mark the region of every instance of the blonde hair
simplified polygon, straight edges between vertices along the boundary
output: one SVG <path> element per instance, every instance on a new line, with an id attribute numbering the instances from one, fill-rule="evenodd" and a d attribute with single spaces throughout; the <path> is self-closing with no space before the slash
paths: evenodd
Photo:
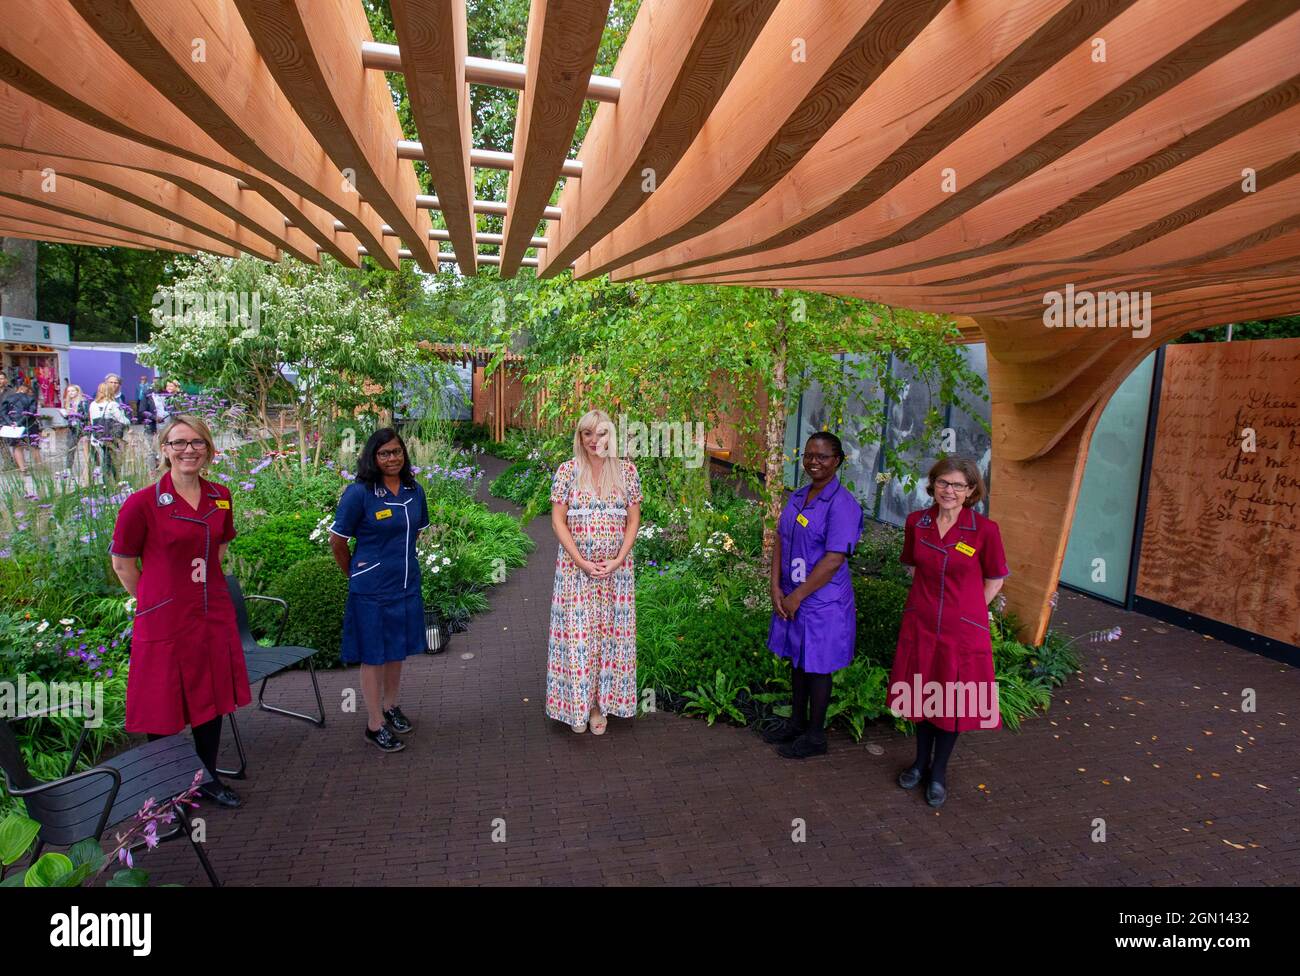
<path id="1" fill-rule="evenodd" d="M 109 392 L 109 385 L 106 379 L 98 385 L 94 402 L 99 403 L 108 401 L 114 399 Z"/>
<path id="2" fill-rule="evenodd" d="M 575 487 L 588 489 L 599 497 L 607 499 L 625 497 L 624 463 L 619 455 L 614 425 L 605 411 L 594 409 L 589 411 L 580 418 L 575 429 L 573 443 L 575 466 Z M 582 433 L 596 429 L 608 435 L 606 458 L 598 483 L 594 480 L 593 473 L 582 439 Z"/>
<path id="3" fill-rule="evenodd" d="M 84 392 L 80 386 L 76 384 L 69 384 L 64 393 L 64 398 L 63 405 L 65 408 L 69 406 L 73 399 L 74 395 L 79 399 L 84 398 Z"/>
<path id="4" fill-rule="evenodd" d="M 215 443 L 209 427 L 201 418 L 184 414 L 171 416 L 157 434 L 157 451 L 160 457 L 159 470 L 170 470 L 171 461 L 163 447 L 172 431 L 179 426 L 187 426 L 194 430 L 205 442 L 207 450 L 207 458 L 202 470 L 206 472 L 207 466 L 214 460 L 216 453 Z"/>

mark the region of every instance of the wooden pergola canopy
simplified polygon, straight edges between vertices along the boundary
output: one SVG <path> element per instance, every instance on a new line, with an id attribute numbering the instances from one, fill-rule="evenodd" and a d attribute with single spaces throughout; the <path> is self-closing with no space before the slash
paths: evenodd
<path id="1" fill-rule="evenodd" d="M 1001 505 L 1009 466 L 1024 465 L 1024 484 L 1061 511 L 1007 515 L 1050 524 L 1059 545 L 1034 571 L 1037 590 L 1053 586 L 1091 428 L 1112 390 L 1150 350 L 1187 330 L 1296 310 L 1300 253 L 1300 0 L 643 0 L 611 78 L 592 77 L 610 0 L 531 0 L 523 65 L 488 61 L 467 51 L 465 0 L 390 0 L 397 44 L 375 44 L 359 0 L 29 0 L 0 21 L 0 233 L 69 242 L 317 260 L 321 251 L 352 267 L 366 254 L 389 269 L 408 256 L 427 272 L 453 260 L 466 275 L 494 263 L 505 278 L 532 264 L 539 273 L 772 286 L 857 296 L 908 308 L 969 316 L 988 345 Z M 1150 329 L 1044 328 L 1045 301 L 1068 288 L 1070 294 L 1121 293 L 1151 307 Z M 468 85 L 500 85 L 521 91 L 512 152 L 493 152 L 475 144 Z M 509 170 L 506 201 L 475 200 L 473 167 Z M 385 72 L 403 73 L 417 133 L 401 131 Z M 570 154 L 584 101 L 600 102 L 579 151 Z M 478 213 L 503 215 L 501 235 L 479 232 Z M 427 162 L 433 193 L 423 193 L 411 160 Z M 446 231 L 431 227 L 432 209 L 443 213 Z"/>

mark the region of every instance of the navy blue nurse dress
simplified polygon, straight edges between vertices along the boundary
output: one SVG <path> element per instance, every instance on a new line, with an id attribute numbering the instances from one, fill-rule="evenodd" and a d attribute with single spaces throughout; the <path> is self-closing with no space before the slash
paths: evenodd
<path id="1" fill-rule="evenodd" d="M 356 481 L 346 489 L 339 503 L 331 533 L 357 542 L 349 567 L 349 592 L 345 611 L 342 642 L 342 661 L 375 665 L 401 661 L 410 654 L 423 653 L 426 648 L 420 567 L 416 553 L 417 533 L 430 523 L 424 490 L 417 484 L 403 485 L 399 494 L 393 495 L 382 483 L 372 486 Z"/>

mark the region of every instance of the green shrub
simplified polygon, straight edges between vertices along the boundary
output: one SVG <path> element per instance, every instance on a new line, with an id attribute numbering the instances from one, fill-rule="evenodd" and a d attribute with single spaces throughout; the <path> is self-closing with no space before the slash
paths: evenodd
<path id="1" fill-rule="evenodd" d="M 283 638 L 284 645 L 314 648 L 318 653 L 314 659 L 315 666 L 327 668 L 341 666 L 341 639 L 344 613 L 348 592 L 348 579 L 340 570 L 332 555 L 318 555 L 304 559 L 291 567 L 269 587 L 267 594 L 285 600 L 289 606 L 288 619 Z"/>
<path id="2" fill-rule="evenodd" d="M 890 580 L 861 575 L 855 572 L 852 578 L 854 593 L 857 629 L 855 654 L 868 660 L 887 665 L 892 662 L 897 644 L 904 606 L 909 592 L 908 587 Z"/>
<path id="3" fill-rule="evenodd" d="M 309 538 L 324 513 L 316 510 L 304 510 L 286 514 L 269 515 L 260 517 L 233 539 L 228 550 L 228 569 L 236 576 L 246 594 L 265 594 L 273 583 L 281 578 L 298 562 L 319 555 L 320 547 Z"/>
<path id="4" fill-rule="evenodd" d="M 493 496 L 511 501 L 525 509 L 525 521 L 550 510 L 550 491 L 553 473 L 539 461 L 515 461 L 489 485 L 489 491 Z"/>

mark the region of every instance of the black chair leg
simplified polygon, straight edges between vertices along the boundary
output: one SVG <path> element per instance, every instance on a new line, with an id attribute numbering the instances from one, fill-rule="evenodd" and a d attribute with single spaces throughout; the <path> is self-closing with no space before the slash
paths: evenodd
<path id="1" fill-rule="evenodd" d="M 314 716 L 270 705 L 264 702 L 264 696 L 269 680 L 269 676 L 263 680 L 259 692 L 258 707 L 269 712 L 303 720 L 320 727 L 325 724 L 325 716 L 322 697 L 312 659 L 308 657 L 307 662 L 310 675 L 319 712 Z"/>
<path id="2" fill-rule="evenodd" d="M 218 768 L 217 772 L 221 775 L 237 779 L 246 779 L 247 759 L 234 713 L 227 715 L 235 742 L 240 762 L 238 770 L 230 770 Z"/>
<path id="3" fill-rule="evenodd" d="M 200 843 L 194 839 L 192 825 L 188 814 L 177 805 L 178 815 L 184 826 L 186 836 L 195 852 L 210 882 L 213 887 L 223 887 Z"/>

